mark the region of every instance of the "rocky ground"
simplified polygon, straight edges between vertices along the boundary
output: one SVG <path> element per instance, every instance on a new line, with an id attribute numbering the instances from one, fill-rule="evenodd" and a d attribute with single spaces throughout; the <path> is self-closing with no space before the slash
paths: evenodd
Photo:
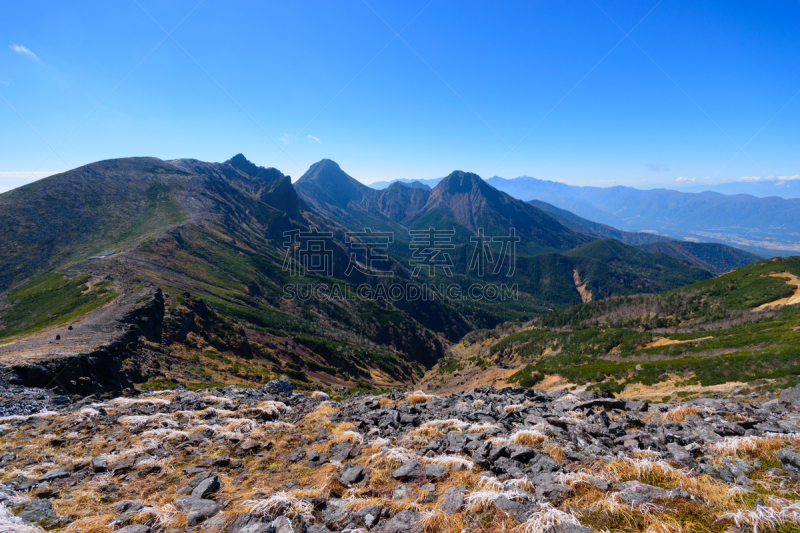
<path id="1" fill-rule="evenodd" d="M 572 533 L 595 532 L 800 531 L 800 390 L 788 390 L 772 401 L 700 399 L 678 404 L 650 404 L 595 392 L 548 394 L 537 389 L 484 387 L 446 396 L 395 392 L 386 395 L 356 394 L 331 399 L 323 393 L 297 394 L 289 381 L 276 380 L 259 389 L 229 387 L 198 392 L 180 390 L 85 397 L 58 396 L 47 390 L 8 388 L 0 390 L 0 532 L 56 531 L 145 533 L 196 531 L 220 533 L 371 531 L 388 533 L 486 531 Z"/>

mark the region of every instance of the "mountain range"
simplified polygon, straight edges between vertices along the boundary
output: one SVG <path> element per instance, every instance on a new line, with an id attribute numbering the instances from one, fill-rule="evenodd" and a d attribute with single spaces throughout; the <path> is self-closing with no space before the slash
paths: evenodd
<path id="1" fill-rule="evenodd" d="M 800 182 L 793 179 L 726 183 L 712 186 L 689 186 L 682 190 L 660 189 L 643 190 L 622 186 L 608 187 L 576 186 L 524 176 L 512 179 L 495 176 L 484 181 L 497 189 L 523 201 L 542 201 L 590 221 L 634 233 L 645 232 L 681 241 L 700 242 L 713 242 L 730 245 L 763 256 L 790 255 L 800 250 Z M 375 182 L 369 186 L 380 191 L 398 182 L 398 184 L 435 187 L 443 178 L 416 180 L 401 179 L 388 182 Z"/>
<path id="2" fill-rule="evenodd" d="M 714 192 L 727 195 L 747 194 L 758 198 L 777 197 L 785 199 L 800 198 L 800 176 L 791 176 L 787 177 L 772 177 L 768 179 L 755 179 L 715 184 L 692 184 L 673 189 L 662 185 L 654 189 L 666 189 L 689 193 Z M 397 179 L 389 181 L 378 181 L 368 184 L 372 188 L 381 190 L 395 183 L 401 183 L 413 186 L 426 186 L 432 188 L 443 178 L 433 178 L 431 179 Z M 523 175 L 513 179 L 505 179 L 495 176 L 487 180 L 496 187 L 518 198 L 523 199 L 516 193 L 526 196 L 524 188 L 520 191 L 505 189 L 503 183 L 518 180 L 522 183 L 532 180 L 545 181 Z"/>
<path id="3" fill-rule="evenodd" d="M 446 346 L 474 330 L 532 318 L 552 309 L 613 296 L 661 292 L 713 277 L 716 273 L 757 260 L 756 256 L 726 246 L 698 244 L 693 246 L 604 226 L 544 204 L 527 203 L 502 192 L 475 174 L 456 170 L 430 189 L 395 183 L 380 191 L 363 185 L 329 159 L 316 163 L 295 183 L 277 169 L 258 167 L 240 154 L 221 164 L 187 159 L 126 158 L 97 162 L 0 195 L 0 366 L 23 381 L 70 370 L 75 388 L 98 363 L 86 354 L 100 354 L 120 363 L 120 372 L 134 380 L 170 378 L 199 383 L 260 381 L 280 374 L 302 382 L 357 386 L 410 383 L 444 356 Z M 491 285 L 513 287 L 508 300 L 452 296 L 448 288 L 483 291 Z M 303 297 L 304 287 L 335 287 L 345 297 Z M 394 299 L 376 296 L 395 285 L 427 297 Z M 390 234 L 373 263 L 367 242 L 379 233 Z M 435 234 L 443 246 L 435 251 L 418 240 Z M 314 269 L 316 250 L 324 253 L 324 268 Z M 56 366 L 30 368 L 31 361 L 56 361 Z"/>
<path id="4" fill-rule="evenodd" d="M 642 190 L 621 186 L 605 188 L 585 186 L 581 187 L 527 177 L 510 180 L 494 177 L 487 182 L 515 197 L 526 201 L 535 199 L 544 201 L 590 220 L 628 231 L 646 231 L 675 238 L 729 244 L 763 255 L 789 255 L 800 250 L 800 199 L 784 199 L 776 197 L 760 198 L 745 194 L 729 195 L 712 192 L 689 193 L 664 189 Z"/>

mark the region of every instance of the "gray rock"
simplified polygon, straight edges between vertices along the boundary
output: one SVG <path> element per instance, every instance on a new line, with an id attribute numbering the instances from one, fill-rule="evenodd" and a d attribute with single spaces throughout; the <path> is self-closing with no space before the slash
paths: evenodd
<path id="1" fill-rule="evenodd" d="M 243 514 L 235 519 L 227 528 L 227 533 L 274 533 L 270 521 L 265 517 L 259 515 Z"/>
<path id="2" fill-rule="evenodd" d="M 251 452 L 255 453 L 259 451 L 262 446 L 261 443 L 253 439 L 247 439 L 240 445 L 240 449 L 246 452 Z"/>
<path id="3" fill-rule="evenodd" d="M 135 456 L 131 454 L 121 458 L 115 462 L 108 465 L 108 471 L 116 474 L 117 473 L 126 472 L 133 468 L 135 464 Z"/>
<path id="4" fill-rule="evenodd" d="M 678 498 L 691 499 L 691 494 L 684 490 L 685 489 L 677 488 L 676 489 L 672 489 L 668 491 L 669 498 Z"/>
<path id="5" fill-rule="evenodd" d="M 198 484 L 191 494 L 191 498 L 204 499 L 218 491 L 222 486 L 219 476 L 214 475 L 205 479 Z"/>
<path id="6" fill-rule="evenodd" d="M 211 500 L 195 498 L 189 496 L 185 497 L 177 498 L 174 503 L 177 508 L 185 513 L 189 514 L 188 525 L 193 526 L 199 524 L 222 510 L 223 506 Z"/>
<path id="7" fill-rule="evenodd" d="M 112 510 L 118 514 L 136 512 L 142 509 L 144 505 L 141 501 L 135 500 L 123 500 L 116 502 L 110 506 Z"/>
<path id="8" fill-rule="evenodd" d="M 53 510 L 51 500 L 32 500 L 14 504 L 6 504 L 17 516 L 21 520 L 28 523 L 37 525 L 45 529 L 52 529 L 66 523 L 67 519 L 63 517 L 59 517 Z"/>
<path id="9" fill-rule="evenodd" d="M 777 452 L 777 457 L 785 467 L 792 469 L 792 470 L 800 472 L 800 455 L 791 448 L 787 447 L 782 449 Z"/>
<path id="10" fill-rule="evenodd" d="M 534 458 L 536 452 L 531 448 L 526 446 L 520 445 L 513 445 L 508 448 L 509 452 L 509 458 L 522 463 L 527 463 Z"/>
<path id="11" fill-rule="evenodd" d="M 302 448 L 297 448 L 286 456 L 286 460 L 290 462 L 295 463 L 299 461 L 306 456 L 306 451 Z"/>
<path id="12" fill-rule="evenodd" d="M 57 467 L 45 473 L 42 477 L 37 480 L 40 482 L 42 482 L 69 477 L 72 474 L 73 470 L 71 467 Z"/>
<path id="13" fill-rule="evenodd" d="M 671 497 L 668 491 L 662 488 L 642 483 L 638 481 L 629 481 L 627 482 L 618 483 L 613 486 L 614 489 L 621 491 L 623 500 L 632 504 L 643 503 L 661 499 L 668 499 Z"/>
<path id="14" fill-rule="evenodd" d="M 151 528 L 144 525 L 136 524 L 134 525 L 130 525 L 116 531 L 116 533 L 150 533 Z"/>
<path id="15" fill-rule="evenodd" d="M 572 524 L 557 524 L 549 527 L 545 529 L 543 533 L 596 533 L 593 529 L 586 527 L 578 525 Z"/>
<path id="16" fill-rule="evenodd" d="M 537 500 L 544 500 L 549 502 L 556 506 L 561 504 L 571 492 L 569 485 L 556 483 L 554 484 L 538 486 L 535 492 Z"/>
<path id="17" fill-rule="evenodd" d="M 433 464 L 427 464 L 425 467 L 425 473 L 426 477 L 436 480 L 443 479 L 449 474 L 449 469 L 441 465 Z"/>
<path id="18" fill-rule="evenodd" d="M 107 468 L 106 454 L 101 454 L 103 455 L 93 457 L 91 461 L 91 465 L 92 469 L 95 473 L 101 473 L 106 472 Z"/>
<path id="19" fill-rule="evenodd" d="M 800 383 L 798 385 L 792 388 L 785 389 L 781 391 L 779 398 L 782 401 L 791 402 L 800 401 Z"/>
<path id="20" fill-rule="evenodd" d="M 226 517 L 223 513 L 219 513 L 206 520 L 202 525 L 202 533 L 230 533 L 230 530 L 227 526 L 229 521 L 229 517 Z"/>
<path id="21" fill-rule="evenodd" d="M 282 378 L 281 379 L 273 380 L 264 385 L 263 390 L 270 394 L 289 394 L 293 392 L 297 387 L 290 381 L 286 379 Z"/>
<path id="22" fill-rule="evenodd" d="M 507 457 L 501 457 L 492 465 L 492 471 L 497 474 L 501 474 L 505 473 L 509 475 L 513 478 L 520 478 L 524 476 L 522 469 L 524 466 L 523 464 Z"/>
<path id="23" fill-rule="evenodd" d="M 275 533 L 294 533 L 294 530 L 289 519 L 285 516 L 280 516 L 273 521 L 272 525 Z"/>
<path id="24" fill-rule="evenodd" d="M 420 514 L 414 511 L 409 510 L 405 510 L 398 513 L 385 524 L 382 529 L 384 533 L 409 533 L 415 529 L 420 521 Z"/>
<path id="25" fill-rule="evenodd" d="M 535 473 L 550 473 L 559 471 L 561 469 L 561 465 L 545 454 L 539 454 L 536 458 L 529 466 L 530 470 Z"/>
<path id="26" fill-rule="evenodd" d="M 504 496 L 500 496 L 494 500 L 494 506 L 499 510 L 503 511 L 512 516 L 520 522 L 524 522 L 527 518 L 528 510 L 525 505 L 517 501 L 510 500 Z"/>
<path id="27" fill-rule="evenodd" d="M 359 466 L 351 466 L 345 470 L 341 476 L 341 479 L 345 482 L 350 484 L 357 483 L 363 480 L 364 476 L 363 467 Z"/>
<path id="28" fill-rule="evenodd" d="M 464 506 L 464 496 L 462 491 L 458 488 L 454 486 L 450 486 L 445 491 L 441 502 L 439 506 L 440 510 L 448 514 L 453 514 L 459 511 Z"/>
<path id="29" fill-rule="evenodd" d="M 404 481 L 417 477 L 422 473 L 423 469 L 421 464 L 415 460 L 410 459 L 392 473 L 393 478 Z"/>
<path id="30" fill-rule="evenodd" d="M 668 443 L 667 448 L 674 461 L 688 468 L 696 468 L 697 464 L 693 456 L 682 446 L 676 443 Z"/>

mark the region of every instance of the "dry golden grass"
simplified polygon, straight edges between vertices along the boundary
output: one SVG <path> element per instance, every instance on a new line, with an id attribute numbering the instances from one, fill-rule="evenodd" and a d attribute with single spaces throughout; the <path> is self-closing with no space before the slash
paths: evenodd
<path id="1" fill-rule="evenodd" d="M 547 438 L 545 435 L 535 430 L 519 430 L 511 435 L 509 438 L 510 442 L 534 448 L 544 443 Z"/>
<path id="2" fill-rule="evenodd" d="M 224 485 L 215 498 L 228 503 L 224 514 L 231 522 L 238 513 L 281 508 L 293 513 L 311 513 L 302 498 L 345 497 L 351 511 L 378 504 L 396 512 L 409 509 L 422 513 L 421 533 L 458 533 L 464 530 L 491 533 L 539 533 L 545 523 L 576 519 L 598 531 L 652 533 L 723 532 L 737 518 L 750 529 L 769 530 L 770 514 L 780 511 L 776 502 L 771 512 L 751 506 L 756 494 L 736 491 L 723 482 L 673 467 L 660 459 L 659 452 L 636 450 L 628 457 L 576 466 L 580 469 L 558 479 L 573 486 L 572 493 L 560 509 L 544 507 L 523 525 L 493 506 L 494 498 L 502 494 L 517 497 L 508 484 L 527 491 L 535 488 L 526 480 L 499 481 L 462 467 L 436 483 L 436 502 L 421 503 L 422 492 L 414 483 L 410 500 L 391 500 L 392 490 L 399 484 L 390 474 L 409 455 L 425 463 L 445 461 L 442 457 L 421 457 L 419 447 L 435 436 L 451 431 L 472 431 L 473 427 L 458 419 L 432 421 L 394 442 L 380 438 L 365 444 L 360 455 L 350 463 L 365 466 L 370 480 L 356 489 L 345 486 L 335 478 L 340 465 L 329 464 L 314 468 L 282 461 L 288 451 L 299 446 L 309 447 L 306 437 L 315 426 L 331 427 L 333 439 L 311 446 L 321 451 L 338 442 L 361 443 L 374 435 L 361 435 L 350 423 L 330 424 L 330 417 L 338 408 L 326 401 L 294 427 L 279 420 L 263 424 L 255 411 L 222 409 L 230 406 L 221 401 L 204 413 L 220 422 L 209 425 L 195 412 L 121 419 L 131 424 L 92 429 L 91 412 L 83 423 L 74 416 L 48 415 L 47 423 L 38 426 L 40 441 L 56 435 L 69 441 L 61 450 L 30 441 L 31 425 L 42 423 L 42 419 L 4 430 L 0 451 L 22 445 L 17 452 L 36 464 L 17 463 L 0 473 L 4 481 L 21 475 L 33 480 L 54 466 L 70 465 L 76 468 L 86 467 L 93 456 L 106 452 L 111 458 L 151 452 L 154 456 L 137 465 L 136 470 L 156 465 L 162 467 L 159 475 L 123 478 L 109 475 L 92 476 L 69 490 L 70 498 L 52 500 L 56 513 L 76 519 L 65 531 L 72 533 L 107 533 L 115 515 L 100 496 L 113 490 L 118 499 L 142 500 L 147 506 L 134 516 L 134 521 L 163 529 L 172 528 L 185 529 L 187 517 L 172 506 L 179 488 L 189 481 L 182 468 L 196 464 L 199 457 L 215 457 L 227 452 L 234 456 L 235 441 L 212 441 L 190 446 L 185 442 L 171 458 L 156 458 L 152 451 L 160 444 L 171 449 L 185 439 L 180 436 L 211 427 L 218 437 L 268 437 L 275 446 L 258 457 L 248 457 L 243 470 L 219 473 Z M 787 446 L 800 446 L 799 435 L 728 438 L 709 446 L 714 456 L 735 456 L 748 460 L 761 459 L 776 460 L 776 451 Z M 680 487 L 694 497 L 633 506 L 621 500 L 617 492 L 602 492 L 585 480 L 592 477 L 614 482 L 634 480 L 668 489 Z M 766 470 L 766 465 L 751 474 L 756 489 L 766 500 L 769 494 L 779 494 L 796 506 L 797 483 Z M 560 463 L 566 459 L 561 447 L 536 427 L 495 439 L 536 447 Z M 485 498 L 475 497 L 471 511 L 448 516 L 438 509 L 442 493 L 452 485 L 472 495 L 485 492 Z M 661 415 L 667 420 L 684 420 L 689 416 L 706 414 L 702 407 L 680 407 Z M 280 492 L 288 481 L 300 482 L 300 488 L 287 492 Z M 266 404 L 258 409 L 280 409 Z M 64 491 L 57 481 L 52 488 Z M 108 438 L 117 427 L 123 430 Z M 141 421 L 145 427 L 135 428 Z"/>
<path id="3" fill-rule="evenodd" d="M 404 510 L 411 510 L 419 512 L 425 511 L 425 507 L 421 504 L 408 500 L 395 500 L 390 498 L 376 497 L 352 497 L 346 501 L 345 508 L 351 511 L 357 511 L 367 507 L 378 505 L 390 508 L 393 513 L 397 513 Z"/>
<path id="4" fill-rule="evenodd" d="M 721 455 L 736 456 L 747 459 L 762 459 L 777 460 L 777 451 L 787 446 L 800 446 L 800 435 L 792 434 L 787 435 L 777 435 L 762 437 L 753 436 L 747 437 L 730 437 L 716 443 L 710 445 L 711 450 Z"/>
<path id="5" fill-rule="evenodd" d="M 565 462 L 567 458 L 561 446 L 557 444 L 553 443 L 547 443 L 542 447 L 542 451 L 555 461 L 560 463 Z"/>
<path id="6" fill-rule="evenodd" d="M 319 404 L 319 406 L 313 411 L 305 416 L 302 420 L 303 423 L 314 426 L 318 425 L 323 427 L 332 425 L 329 416 L 337 412 L 339 410 L 329 402 L 326 401 Z"/>
<path id="7" fill-rule="evenodd" d="M 362 443 L 364 439 L 363 435 L 351 429 L 354 427 L 352 423 L 347 422 L 345 423 L 341 423 L 332 429 L 333 438 L 332 443 L 347 442 L 358 444 Z"/>
<path id="8" fill-rule="evenodd" d="M 677 408 L 670 410 L 663 414 L 663 420 L 671 422 L 684 422 L 687 416 L 698 416 L 698 412 L 696 408 L 689 406 L 682 406 Z"/>
<path id="9" fill-rule="evenodd" d="M 739 496 L 737 492 L 729 490 L 727 485 L 706 475 L 693 475 L 687 471 L 676 469 L 662 461 L 651 461 L 643 459 L 634 459 L 618 458 L 600 466 L 601 476 L 610 481 L 617 482 L 636 480 L 644 483 L 669 489 L 676 488 L 683 489 L 693 496 L 717 509 L 730 510 L 735 509 Z"/>
<path id="10" fill-rule="evenodd" d="M 465 524 L 460 518 L 449 515 L 437 510 L 423 512 L 420 527 L 421 533 L 459 533 L 465 529 Z"/>
<path id="11" fill-rule="evenodd" d="M 433 396 L 427 394 L 420 390 L 410 394 L 406 397 L 406 401 L 414 405 L 424 403 L 433 398 Z"/>
<path id="12" fill-rule="evenodd" d="M 108 524 L 116 518 L 116 514 L 112 513 L 106 514 L 94 514 L 77 519 L 68 525 L 64 530 L 65 533 L 108 533 L 109 529 Z"/>
<path id="13" fill-rule="evenodd" d="M 411 436 L 424 436 L 429 437 L 442 435 L 452 430 L 461 431 L 468 428 L 470 424 L 458 419 L 448 419 L 446 420 L 433 420 L 424 423 L 410 433 Z"/>

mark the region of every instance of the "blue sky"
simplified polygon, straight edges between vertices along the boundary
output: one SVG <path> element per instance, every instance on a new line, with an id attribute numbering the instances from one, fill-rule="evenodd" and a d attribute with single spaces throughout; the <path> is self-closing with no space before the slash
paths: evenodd
<path id="1" fill-rule="evenodd" d="M 305 2 L 255 2 L 122 0 L 118 2 L 5 2 L 0 34 L 0 190 L 98 160 L 128 156 L 187 157 L 220 162 L 240 152 L 259 165 L 274 166 L 297 179 L 311 163 L 327 156 L 361 181 L 440 177 L 455 169 L 473 171 L 485 177 L 527 175 L 575 184 L 683 185 L 800 174 L 800 2 L 639 2 L 591 1 L 479 3 L 438 0 Z"/>

